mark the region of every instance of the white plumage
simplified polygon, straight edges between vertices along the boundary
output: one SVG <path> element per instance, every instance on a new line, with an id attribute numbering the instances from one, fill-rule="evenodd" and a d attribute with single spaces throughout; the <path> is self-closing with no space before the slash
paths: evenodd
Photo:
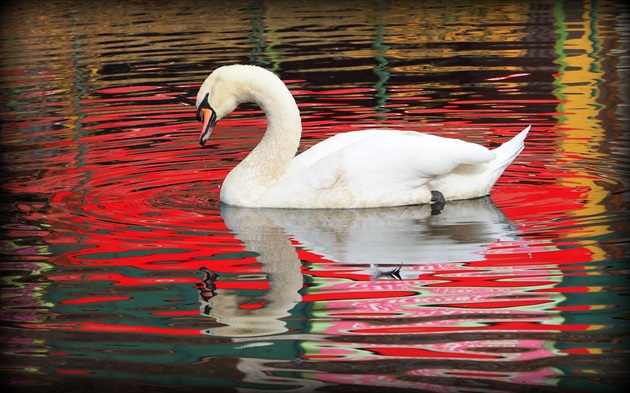
<path id="1" fill-rule="evenodd" d="M 216 122 L 235 109 L 239 103 L 256 102 L 267 115 L 268 127 L 261 141 L 247 157 L 229 173 L 221 188 L 221 202 L 231 205 L 253 207 L 296 208 L 350 208 L 395 206 L 432 203 L 431 191 L 439 191 L 446 200 L 468 199 L 486 196 L 505 169 L 524 148 L 524 140 L 530 128 L 526 128 L 509 141 L 492 151 L 478 144 L 411 131 L 383 130 L 367 130 L 342 133 L 321 142 L 295 157 L 301 135 L 301 121 L 298 108 L 291 94 L 282 81 L 272 73 L 257 66 L 231 65 L 218 68 L 205 80 L 197 96 L 198 117 L 204 122 L 200 142 L 204 146 Z"/>

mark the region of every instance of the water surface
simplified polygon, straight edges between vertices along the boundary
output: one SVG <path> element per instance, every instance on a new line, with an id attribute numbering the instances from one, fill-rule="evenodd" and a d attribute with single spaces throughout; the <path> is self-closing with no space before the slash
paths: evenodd
<path id="1" fill-rule="evenodd" d="M 627 384 L 628 139 L 628 7 L 617 2 L 507 1 L 407 2 L 301 1 L 231 2 L 186 1 L 181 3 L 28 1 L 2 6 L 2 185 L 2 380 L 12 389 L 48 391 L 189 391 L 205 388 L 229 392 L 405 392 L 614 392 Z M 219 123 L 205 149 L 198 148 L 199 125 L 192 102 L 201 83 L 214 67 L 235 63 L 258 64 L 276 72 L 292 91 L 303 115 L 303 149 L 334 134 L 370 127 L 414 130 L 496 146 L 532 124 L 525 149 L 499 180 L 490 198 L 447 204 L 439 215 L 426 206 L 332 211 L 248 209 L 223 206 L 217 201 L 222 180 L 260 139 L 267 123 L 255 105 L 244 105 Z M 219 275 L 210 281 L 202 267 Z"/>

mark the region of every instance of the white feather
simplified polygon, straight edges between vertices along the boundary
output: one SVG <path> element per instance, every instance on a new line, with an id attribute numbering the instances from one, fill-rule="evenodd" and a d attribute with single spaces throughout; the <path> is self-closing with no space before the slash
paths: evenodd
<path id="1" fill-rule="evenodd" d="M 410 131 L 384 130 L 365 130 L 339 134 L 317 144 L 295 157 L 301 134 L 301 123 L 297 106 L 286 86 L 272 73 L 256 66 L 234 65 L 218 68 L 206 79 L 198 94 L 197 106 L 206 95 L 219 120 L 243 102 L 256 102 L 267 114 L 268 128 L 261 142 L 227 177 L 221 189 L 221 201 L 230 205 L 253 207 L 297 208 L 346 208 L 394 206 L 431 203 L 431 190 L 440 191 L 447 200 L 470 199 L 487 195 L 504 170 L 523 149 L 529 126 L 511 140 L 493 151 L 474 143 Z"/>

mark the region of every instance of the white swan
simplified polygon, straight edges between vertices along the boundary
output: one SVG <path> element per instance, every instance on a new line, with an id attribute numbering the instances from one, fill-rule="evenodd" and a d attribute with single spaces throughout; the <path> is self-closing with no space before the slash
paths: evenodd
<path id="1" fill-rule="evenodd" d="M 380 130 L 375 129 L 342 133 L 325 140 L 296 156 L 301 136 L 301 122 L 299 110 L 290 92 L 281 80 L 271 72 L 259 67 L 250 65 L 231 65 L 218 68 L 207 77 L 196 96 L 197 118 L 202 121 L 201 146 L 205 145 L 216 122 L 234 110 L 240 103 L 251 102 L 258 104 L 267 116 L 268 126 L 263 138 L 250 154 L 229 173 L 221 187 L 220 198 L 224 204 L 247 207 L 302 208 L 354 208 L 396 206 L 432 203 L 436 201 L 468 199 L 486 196 L 505 169 L 524 148 L 524 140 L 530 128 L 526 128 L 512 139 L 492 151 L 482 146 L 460 140 L 435 136 L 412 131 Z"/>

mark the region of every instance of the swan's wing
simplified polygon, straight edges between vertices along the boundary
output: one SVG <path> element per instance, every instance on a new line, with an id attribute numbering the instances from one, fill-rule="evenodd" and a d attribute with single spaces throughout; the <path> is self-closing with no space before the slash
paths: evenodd
<path id="1" fill-rule="evenodd" d="M 325 157 L 330 156 L 342 149 L 346 147 L 357 143 L 364 139 L 380 134 L 384 130 L 364 130 L 344 133 L 335 135 L 316 144 L 295 157 L 292 161 L 287 173 L 289 175 L 305 170 L 316 162 Z"/>
<path id="2" fill-rule="evenodd" d="M 340 134 L 319 143 L 296 157 L 292 162 L 287 174 L 303 174 L 310 169 L 320 173 L 343 170 L 357 177 L 381 175 L 387 177 L 393 176 L 398 179 L 429 179 L 449 173 L 462 164 L 477 164 L 487 162 L 495 158 L 495 154 L 483 146 L 457 139 L 441 137 L 410 131 L 367 130 Z"/>
<path id="3" fill-rule="evenodd" d="M 454 139 L 407 131 L 370 130 L 350 133 L 324 141 L 296 157 L 283 177 L 267 191 L 261 201 L 261 206 L 282 207 L 354 206 L 358 207 L 428 203 L 430 198 L 429 192 L 421 186 L 441 175 L 445 175 L 464 164 L 480 164 L 494 159 L 495 154 L 483 146 Z"/>

